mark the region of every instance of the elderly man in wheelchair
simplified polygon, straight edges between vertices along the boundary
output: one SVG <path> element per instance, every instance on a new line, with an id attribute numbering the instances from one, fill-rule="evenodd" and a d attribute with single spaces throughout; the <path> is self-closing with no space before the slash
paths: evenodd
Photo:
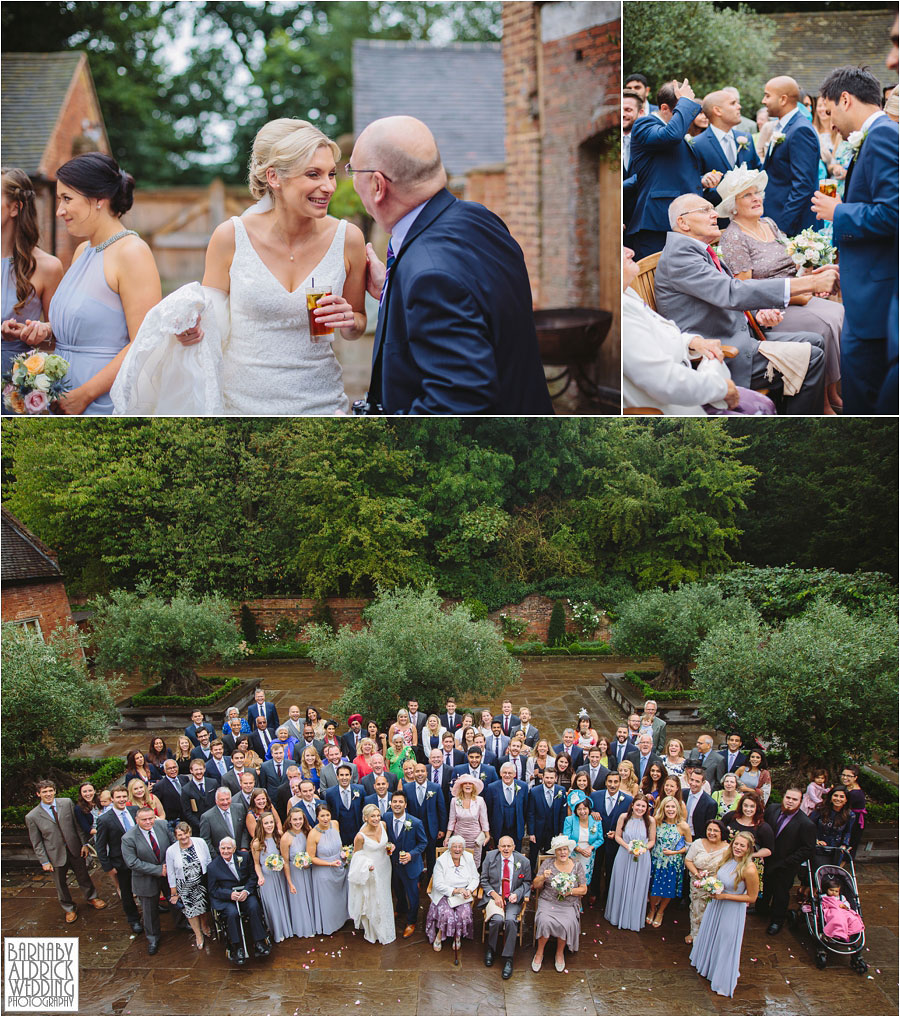
<path id="1" fill-rule="evenodd" d="M 218 934 L 225 927 L 227 942 L 226 952 L 228 959 L 239 965 L 245 965 L 249 958 L 245 925 L 249 926 L 249 935 L 255 957 L 265 957 L 271 952 L 271 945 L 264 920 L 263 911 L 257 895 L 257 878 L 252 859 L 248 851 L 236 851 L 236 843 L 231 837 L 225 837 L 219 843 L 219 856 L 212 859 L 207 871 L 208 889 Z"/>

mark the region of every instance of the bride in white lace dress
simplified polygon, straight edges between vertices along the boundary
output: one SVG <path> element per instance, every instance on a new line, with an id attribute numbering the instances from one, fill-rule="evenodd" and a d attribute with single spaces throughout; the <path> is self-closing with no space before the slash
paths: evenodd
<path id="1" fill-rule="evenodd" d="M 328 337 L 313 341 L 309 329 L 305 289 L 310 283 L 331 285 L 331 295 L 319 299 L 316 319 L 349 341 L 359 338 L 365 331 L 366 250 L 363 235 L 356 226 L 328 215 L 328 206 L 335 189 L 338 146 L 310 123 L 282 117 L 263 126 L 255 138 L 249 172 L 249 187 L 258 204 L 217 226 L 208 245 L 202 289 L 193 283 L 170 295 L 148 315 L 114 398 L 117 413 L 223 413 L 231 415 L 328 415 L 348 411 L 341 370 Z"/>
<path id="2" fill-rule="evenodd" d="M 350 916 L 356 927 L 364 930 L 364 938 L 369 942 L 387 944 L 395 940 L 396 935 L 391 888 L 392 869 L 388 851 L 392 848 L 377 805 L 367 805 L 363 811 L 364 825 L 354 840 L 354 851 L 348 873 L 349 898 L 348 903 Z"/>

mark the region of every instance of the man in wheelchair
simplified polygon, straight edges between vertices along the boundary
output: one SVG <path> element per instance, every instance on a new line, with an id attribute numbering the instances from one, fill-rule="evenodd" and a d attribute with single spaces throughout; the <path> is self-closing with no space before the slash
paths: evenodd
<path id="1" fill-rule="evenodd" d="M 240 966 L 249 960 L 243 920 L 248 922 L 255 957 L 269 956 L 270 948 L 261 906 L 257 896 L 257 877 L 249 851 L 236 852 L 236 843 L 231 837 L 225 837 L 219 843 L 220 856 L 211 860 L 207 873 L 209 895 L 218 926 L 224 921 L 227 931 L 229 959 Z"/>

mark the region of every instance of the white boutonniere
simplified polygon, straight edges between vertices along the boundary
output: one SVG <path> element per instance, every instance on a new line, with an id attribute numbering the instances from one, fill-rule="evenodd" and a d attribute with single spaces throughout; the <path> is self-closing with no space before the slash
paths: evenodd
<path id="1" fill-rule="evenodd" d="M 435 792 L 433 791 L 427 791 L 426 794 L 426 799 L 429 799 L 434 796 Z"/>
<path id="2" fill-rule="evenodd" d="M 858 156 L 860 148 L 866 137 L 868 132 L 860 130 L 858 131 L 851 132 L 847 139 L 849 145 L 853 152 L 853 156 L 854 160 Z"/>
<path id="3" fill-rule="evenodd" d="M 741 150 L 749 145 L 749 140 L 747 136 L 741 135 L 736 137 L 736 141 L 738 150 Z"/>
<path id="4" fill-rule="evenodd" d="M 786 137 L 785 133 L 781 131 L 773 133 L 771 140 L 772 148 L 784 142 Z"/>
<path id="5" fill-rule="evenodd" d="M 360 797 L 360 795 L 358 791 L 354 791 L 352 794 L 352 798 L 355 799 Z"/>
<path id="6" fill-rule="evenodd" d="M 565 796 L 563 791 L 559 789 L 556 793 L 555 798 L 559 798 Z"/>
<path id="7" fill-rule="evenodd" d="M 685 136 L 685 140 L 690 147 L 693 147 L 695 139 L 693 135 L 687 134 Z"/>
<path id="8" fill-rule="evenodd" d="M 514 865 L 515 870 L 519 870 L 521 867 L 521 863 L 519 862 L 515 862 Z"/>
<path id="9" fill-rule="evenodd" d="M 412 828 L 412 822 L 408 819 L 404 824 L 404 828 L 407 830 L 411 830 Z"/>

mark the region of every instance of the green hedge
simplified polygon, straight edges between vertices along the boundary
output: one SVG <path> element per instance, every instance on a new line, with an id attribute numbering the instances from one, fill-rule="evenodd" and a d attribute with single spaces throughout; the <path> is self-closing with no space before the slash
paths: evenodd
<path id="1" fill-rule="evenodd" d="M 52 766 L 67 769 L 96 766 L 92 773 L 76 786 L 66 789 L 57 789 L 58 797 L 76 798 L 80 784 L 89 781 L 99 790 L 107 786 L 123 774 L 125 770 L 125 759 L 121 757 L 108 757 L 97 759 L 82 757 L 52 758 L 45 761 L 48 768 Z M 35 805 L 31 804 L 20 806 L 6 806 L 0 812 L 0 817 L 4 825 L 20 826 L 24 825 L 26 815 Z"/>
<path id="2" fill-rule="evenodd" d="M 691 701 L 693 697 L 693 689 L 679 690 L 657 690 L 648 683 L 647 678 L 656 678 L 659 672 L 653 671 L 636 672 L 630 671 L 625 673 L 624 678 L 636 687 L 646 699 L 652 699 L 658 702 L 668 702 L 685 700 Z"/>
<path id="3" fill-rule="evenodd" d="M 252 648 L 252 654 L 249 660 L 288 659 L 303 659 L 309 657 L 309 643 L 295 642 L 283 642 L 267 644 L 255 644 Z"/>
<path id="4" fill-rule="evenodd" d="M 223 676 L 202 678 L 204 682 L 213 687 L 213 691 L 206 695 L 191 696 L 161 695 L 153 691 L 160 688 L 159 684 L 132 697 L 130 706 L 134 707 L 155 706 L 188 706 L 200 708 L 213 705 L 227 695 L 241 684 L 242 679 L 238 677 L 227 678 Z"/>

